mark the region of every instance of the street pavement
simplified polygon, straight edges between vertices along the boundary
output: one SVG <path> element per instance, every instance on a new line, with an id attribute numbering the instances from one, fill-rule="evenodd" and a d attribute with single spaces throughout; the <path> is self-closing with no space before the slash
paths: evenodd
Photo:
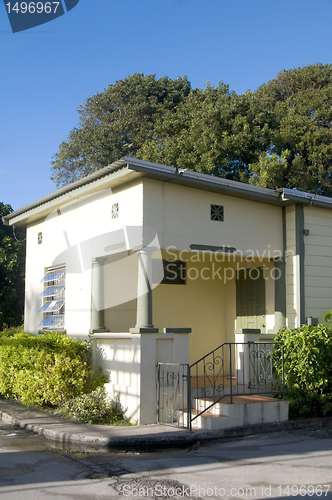
<path id="1" fill-rule="evenodd" d="M 115 498 L 151 498 L 155 499 L 208 498 L 229 500 L 250 499 L 322 498 L 332 500 L 332 429 L 305 430 L 248 436 L 244 438 L 221 442 L 217 440 L 202 443 L 189 452 L 189 446 L 180 448 L 156 449 L 152 452 L 136 452 L 99 450 L 94 452 L 56 450 L 54 443 L 37 434 L 1 422 L 0 427 L 0 500 L 46 500 L 50 499 L 75 500 Z"/>

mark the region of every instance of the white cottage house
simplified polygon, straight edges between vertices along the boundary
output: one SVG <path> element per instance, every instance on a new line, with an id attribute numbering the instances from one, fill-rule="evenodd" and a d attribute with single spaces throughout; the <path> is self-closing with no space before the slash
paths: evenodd
<path id="1" fill-rule="evenodd" d="M 27 227 L 25 330 L 35 334 L 52 329 L 77 338 L 93 335 L 94 362 L 109 373 L 108 391 L 119 396 L 130 417 L 144 424 L 157 422 L 157 378 L 156 363 L 192 364 L 222 344 L 252 340 L 269 342 L 282 326 L 297 327 L 308 321 L 322 321 L 324 313 L 332 309 L 332 199 L 290 189 L 272 190 L 126 157 L 5 217 L 4 224 Z M 230 381 L 235 369 L 235 364 L 228 374 Z"/>

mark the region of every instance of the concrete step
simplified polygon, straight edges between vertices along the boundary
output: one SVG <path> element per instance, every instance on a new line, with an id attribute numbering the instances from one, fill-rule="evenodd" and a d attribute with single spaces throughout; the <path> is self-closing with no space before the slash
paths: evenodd
<path id="1" fill-rule="evenodd" d="M 207 411 L 192 421 L 193 428 L 210 429 L 226 428 L 264 423 L 269 423 L 280 422 L 288 420 L 288 402 L 272 398 L 254 395 L 246 396 L 234 396 L 232 405 L 230 402 L 230 396 L 227 396 L 213 406 Z M 193 416 L 210 406 L 214 399 L 212 398 L 198 398 L 192 411 Z M 181 420 L 186 424 L 187 413 L 186 412 L 182 412 Z"/>

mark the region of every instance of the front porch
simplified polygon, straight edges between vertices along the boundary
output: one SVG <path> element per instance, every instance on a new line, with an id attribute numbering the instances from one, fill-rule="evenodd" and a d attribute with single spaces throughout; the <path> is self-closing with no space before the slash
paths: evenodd
<path id="1" fill-rule="evenodd" d="M 116 305 L 92 310 L 91 330 L 94 334 L 94 363 L 109 374 L 108 392 L 113 397 L 119 397 L 131 420 L 144 424 L 157 422 L 157 396 L 158 374 L 156 368 L 160 362 L 192 366 L 191 381 L 191 397 L 201 399 L 182 406 L 179 410 L 190 408 L 198 413 L 195 424 L 201 420 L 198 409 L 208 402 L 206 393 L 202 404 L 201 384 L 205 374 L 205 367 L 198 361 L 204 353 L 216 351 L 216 345 L 245 345 L 249 342 L 270 342 L 278 329 L 285 325 L 284 301 L 280 299 L 280 275 L 275 273 L 280 264 L 266 257 L 247 260 L 242 256 L 232 255 L 219 251 L 198 252 L 172 251 L 171 255 L 164 250 L 155 252 L 143 246 L 136 253 L 137 259 L 131 270 L 131 276 L 136 275 L 137 298 Z M 116 261 L 109 257 L 96 265 L 92 277 L 93 287 L 95 303 L 108 305 L 109 283 L 119 288 L 123 284 L 112 276 Z M 230 378 L 240 374 L 243 379 L 236 382 L 236 396 L 242 396 L 248 392 L 244 388 L 249 382 L 248 366 L 238 368 L 248 354 L 246 350 L 232 355 L 223 353 L 222 358 L 229 368 L 227 373 L 223 373 L 223 385 L 225 392 Z M 164 276 L 156 279 L 156 263 L 163 265 Z M 215 420 L 215 411 L 232 414 L 230 410 L 216 406 L 213 415 Z M 122 328 L 122 333 L 114 332 L 114 325 Z M 205 408 L 204 419 L 209 418 L 209 411 Z"/>

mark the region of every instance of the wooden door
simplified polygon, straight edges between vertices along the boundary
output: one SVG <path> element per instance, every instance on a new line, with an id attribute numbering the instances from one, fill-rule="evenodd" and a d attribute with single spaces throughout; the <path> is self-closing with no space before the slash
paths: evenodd
<path id="1" fill-rule="evenodd" d="M 261 329 L 262 332 L 265 332 L 266 321 L 265 288 L 265 283 L 263 267 L 259 268 L 255 268 L 239 271 L 237 280 L 236 281 L 236 303 L 237 329 L 242 329 L 246 328 L 253 329 Z"/>

